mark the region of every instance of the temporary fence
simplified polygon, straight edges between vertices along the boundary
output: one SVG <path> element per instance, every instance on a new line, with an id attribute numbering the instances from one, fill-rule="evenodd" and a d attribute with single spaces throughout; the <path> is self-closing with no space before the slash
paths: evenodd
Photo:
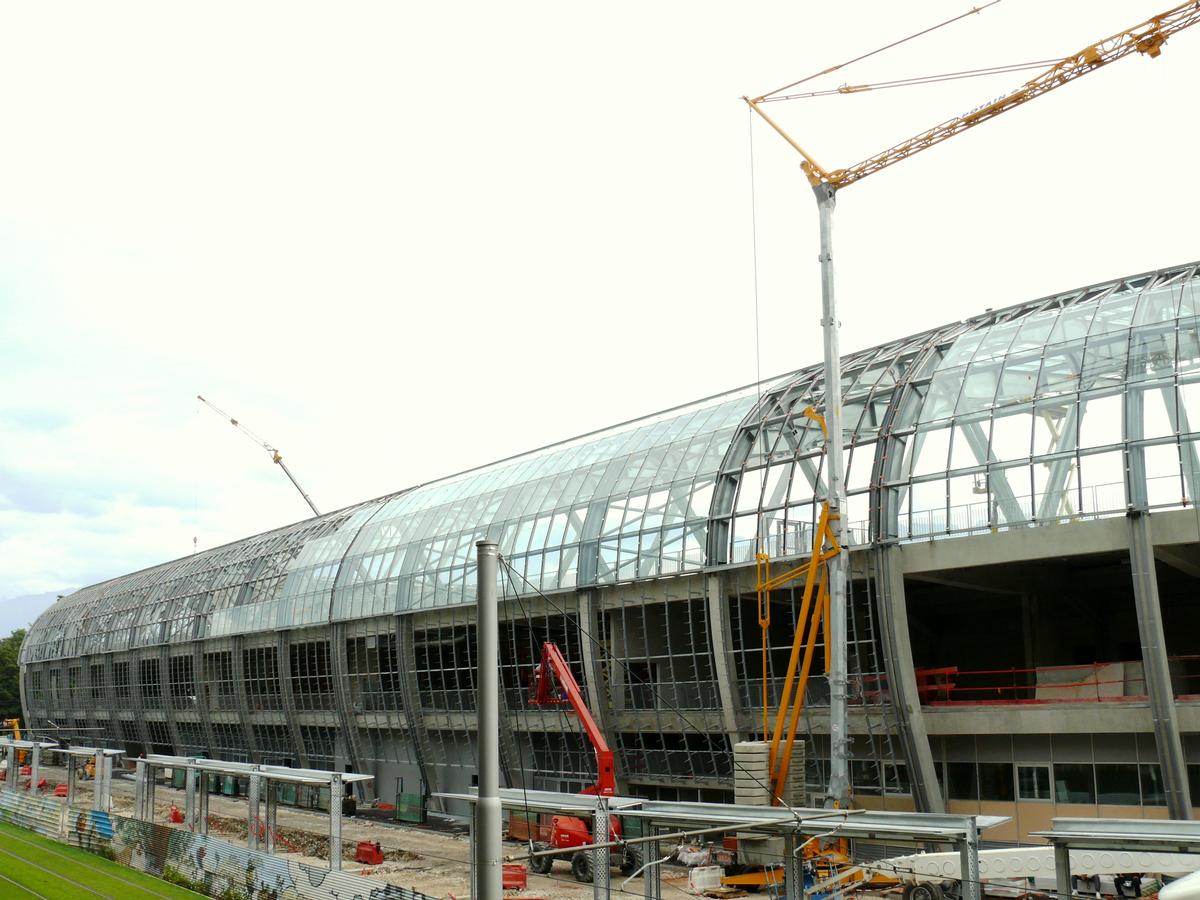
<path id="1" fill-rule="evenodd" d="M 214 837 L 97 810 L 76 808 L 54 798 L 0 790 L 0 819 L 95 853 L 211 897 L 269 896 L 281 900 L 326 900 L 358 896 L 381 900 L 436 900 L 418 891 L 345 872 L 330 871 L 324 864 L 312 865 L 293 859 L 238 846 Z"/>

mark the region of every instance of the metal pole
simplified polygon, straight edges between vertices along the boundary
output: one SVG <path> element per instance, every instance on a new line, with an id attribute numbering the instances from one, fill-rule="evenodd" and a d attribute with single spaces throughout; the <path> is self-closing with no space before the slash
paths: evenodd
<path id="1" fill-rule="evenodd" d="M 271 854 L 275 852 L 275 837 L 277 813 L 277 798 L 278 788 L 276 783 L 269 780 L 265 783 L 267 792 L 264 839 L 265 843 L 265 852 Z"/>
<path id="2" fill-rule="evenodd" d="M 184 827 L 190 831 L 195 831 L 196 811 L 196 770 L 190 766 L 185 768 L 186 781 L 185 788 L 185 796 Z"/>
<path id="3" fill-rule="evenodd" d="M 66 802 L 68 806 L 73 806 L 75 801 L 76 783 L 76 771 L 75 756 L 67 755 L 66 760 L 67 795 Z"/>
<path id="4" fill-rule="evenodd" d="M 1067 844 L 1055 843 L 1054 848 L 1054 855 L 1056 876 L 1057 900 L 1069 900 L 1073 895 L 1069 848 Z"/>
<path id="5" fill-rule="evenodd" d="M 475 809 L 475 829 L 474 858 L 479 900 L 500 900 L 503 894 L 502 880 L 501 809 L 499 797 L 499 754 L 498 615 L 496 588 L 498 577 L 498 546 L 494 541 L 477 541 L 477 665 L 478 800 Z"/>
<path id="6" fill-rule="evenodd" d="M 981 900 L 982 896 L 979 854 L 979 837 L 974 817 L 968 817 L 964 838 L 960 845 L 960 870 L 962 875 L 960 897 L 964 900 Z"/>
<path id="7" fill-rule="evenodd" d="M 609 849 L 601 847 L 590 850 L 594 900 L 607 900 L 610 896 L 610 880 Z M 598 796 L 593 818 L 593 838 L 596 843 L 607 843 L 609 839 L 610 816 L 607 798 Z"/>
<path id="8" fill-rule="evenodd" d="M 824 358 L 827 488 L 831 530 L 844 551 L 828 561 L 830 600 L 828 634 L 831 646 L 829 679 L 831 757 L 829 799 L 845 807 L 849 796 L 849 750 L 847 712 L 847 668 L 848 662 L 846 588 L 848 561 L 844 515 L 846 511 L 843 451 L 839 329 L 834 288 L 834 272 L 832 250 L 832 216 L 836 200 L 835 188 L 827 184 L 817 184 L 814 188 L 819 210 L 821 284 L 822 288 L 822 327 Z"/>
<path id="9" fill-rule="evenodd" d="M 260 788 L 260 776 L 256 774 L 250 774 L 248 781 L 247 832 L 247 845 L 250 850 L 259 850 L 257 827 L 259 814 Z M 331 800 L 331 824 L 333 819 L 332 798 Z M 331 842 L 331 858 L 332 856 L 332 840 Z"/>
<path id="10" fill-rule="evenodd" d="M 341 773 L 333 772 L 330 780 L 329 823 L 330 830 L 329 843 L 329 861 L 331 871 L 340 871 L 342 866 L 342 805 L 345 794 L 343 781 Z"/>

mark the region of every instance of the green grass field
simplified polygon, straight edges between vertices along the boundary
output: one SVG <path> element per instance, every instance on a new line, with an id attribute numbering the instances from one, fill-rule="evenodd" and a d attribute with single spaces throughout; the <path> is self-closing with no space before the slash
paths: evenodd
<path id="1" fill-rule="evenodd" d="M 47 839 L 30 831 L 0 822 L 0 897 L 13 899 L 34 897 L 49 900 L 74 900 L 96 897 L 117 900 L 150 900 L 154 898 L 196 898 L 200 895 L 108 860 L 94 854 Z"/>

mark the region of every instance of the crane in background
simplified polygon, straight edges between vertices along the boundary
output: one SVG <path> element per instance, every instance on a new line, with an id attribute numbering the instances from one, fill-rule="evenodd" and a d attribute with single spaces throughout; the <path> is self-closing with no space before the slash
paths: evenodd
<path id="1" fill-rule="evenodd" d="M 301 486 L 283 461 L 280 451 L 246 427 L 233 417 L 202 396 L 198 394 L 197 399 L 223 418 L 227 419 L 232 425 L 269 453 L 274 463 L 279 466 L 316 516 L 322 515 L 310 497 Z"/>
<path id="2" fill-rule="evenodd" d="M 845 546 L 843 512 L 845 505 L 840 353 L 832 249 L 832 217 L 837 191 L 1117 60 L 1135 53 L 1157 58 L 1169 37 L 1200 22 L 1200 0 L 1191 0 L 1063 58 L 1015 90 L 938 125 L 847 168 L 826 170 L 761 107 L 767 103 L 792 99 L 802 95 L 785 93 L 802 82 L 796 82 L 755 98 L 743 97 L 744 102 L 802 156 L 801 167 L 816 196 L 819 219 L 825 400 L 828 522 L 834 545 Z M 835 554 L 826 561 L 829 601 L 826 629 L 831 646 L 829 663 L 831 755 L 829 801 L 845 806 L 850 794 L 847 704 L 847 617 L 846 586 L 848 563 L 845 554 Z M 872 89 L 872 84 L 838 87 L 840 93 L 855 93 Z"/>

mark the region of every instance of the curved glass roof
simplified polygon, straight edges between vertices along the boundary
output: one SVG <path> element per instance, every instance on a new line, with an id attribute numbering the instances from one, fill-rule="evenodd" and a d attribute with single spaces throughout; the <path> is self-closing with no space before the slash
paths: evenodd
<path id="1" fill-rule="evenodd" d="M 472 602 L 475 595 L 475 541 L 492 538 L 529 587 L 545 591 L 698 570 L 705 565 L 705 534 L 718 467 L 736 429 L 757 398 L 756 385 L 582 437 L 84 589 L 56 603 L 33 626 L 21 652 L 24 661 L 102 652 Z"/>
<path id="2" fill-rule="evenodd" d="M 760 546 L 776 557 L 806 552 L 823 489 L 820 428 L 802 414 L 805 406 L 822 406 L 822 366 L 815 365 L 787 376 L 618 426 L 87 588 L 55 604 L 34 624 L 21 652 L 24 662 L 474 602 L 474 541 L 492 538 L 531 587 L 546 591 L 656 577 L 751 560 Z M 910 539 L 1121 513 L 1131 504 L 1157 508 L 1190 504 L 1198 495 L 1200 399 L 1200 291 L 1196 263 L 1057 295 L 975 317 L 845 357 L 842 386 L 847 460 L 848 534 L 851 545 L 879 539 Z"/>

